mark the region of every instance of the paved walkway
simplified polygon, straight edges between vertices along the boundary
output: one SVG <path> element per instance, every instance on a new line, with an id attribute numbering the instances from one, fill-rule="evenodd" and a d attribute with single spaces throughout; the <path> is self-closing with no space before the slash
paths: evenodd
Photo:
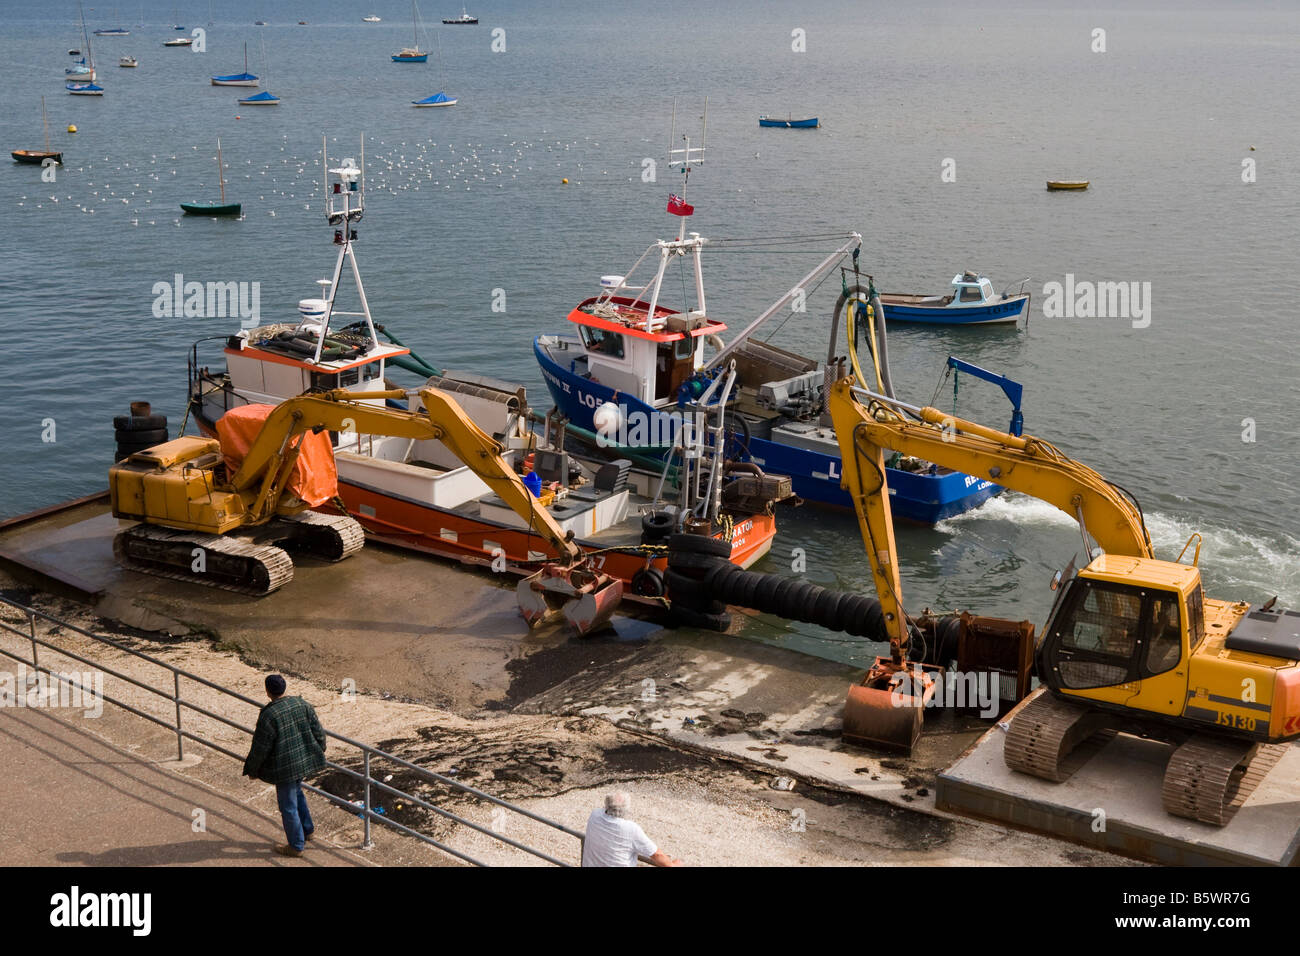
<path id="1" fill-rule="evenodd" d="M 195 779 L 130 754 L 48 710 L 0 708 L 0 767 L 3 771 L 3 810 L 0 814 L 0 866 L 88 865 L 92 866 L 218 865 L 223 866 L 366 866 L 374 863 L 359 853 L 313 840 L 303 858 L 289 859 L 270 852 L 273 844 L 285 842 L 281 822 Z M 193 831 L 194 809 L 204 810 L 206 831 Z M 338 813 L 327 806 L 320 813 Z"/>

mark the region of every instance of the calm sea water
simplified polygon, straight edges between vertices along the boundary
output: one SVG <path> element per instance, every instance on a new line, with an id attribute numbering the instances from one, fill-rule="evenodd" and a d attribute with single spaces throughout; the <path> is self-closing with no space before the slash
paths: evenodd
<path id="1" fill-rule="evenodd" d="M 460 4 L 424 2 L 428 37 L 440 39 L 442 65 L 392 65 L 387 57 L 411 38 L 410 6 L 397 0 L 357 5 L 329 0 L 286 5 L 242 2 L 100 4 L 87 11 L 88 27 L 126 25 L 132 36 L 93 41 L 104 98 L 69 97 L 62 88 L 67 49 L 81 44 L 74 3 L 0 4 L 4 147 L 40 147 L 42 94 L 66 165 L 51 184 L 33 167 L 0 167 L 6 253 L 0 261 L 0 516 L 17 514 L 102 488 L 113 445 L 111 417 L 141 398 L 180 422 L 190 342 L 230 331 L 230 320 L 154 317 L 154 282 L 185 279 L 259 282 L 262 317 L 289 316 L 332 266 L 334 251 L 321 215 L 321 136 L 334 160 L 364 151 L 369 192 L 358 252 L 373 314 L 433 362 L 526 382 L 537 406 L 548 404 L 529 346 L 534 333 L 563 328 L 566 309 L 676 226 L 662 210 L 677 181 L 663 166 L 674 99 L 680 128 L 695 135 L 708 96 L 708 162 L 691 177 L 692 227 L 710 238 L 788 236 L 854 230 L 864 233 L 863 265 L 886 290 L 942 292 L 955 271 L 977 269 L 1000 285 L 1031 275 L 1036 305 L 1027 330 L 893 330 L 894 378 L 904 398 L 928 403 L 951 353 L 1024 382 L 1027 426 L 1139 495 L 1160 555 L 1173 558 L 1194 530 L 1206 536 L 1201 562 L 1211 594 L 1300 604 L 1300 522 L 1294 288 L 1300 146 L 1291 95 L 1300 85 L 1300 24 L 1290 3 L 1144 4 L 1081 14 L 1063 4 L 906 6 L 888 3 L 506 2 L 475 4 L 480 27 L 438 27 Z M 938 528 L 900 531 L 908 604 L 1041 620 L 1051 602 L 1045 581 L 1079 546 L 1076 526 L 1047 505 L 1010 495 Z M 817 261 L 808 251 L 722 252 L 708 255 L 709 313 L 739 329 Z M 852 589 L 868 583 L 853 517 L 806 508 L 787 516 L 767 569 L 788 572 L 793 548 L 804 548 L 811 579 Z M 1066 277 L 1152 284 L 1149 328 L 1122 318 L 1045 318 L 1042 286 Z M 822 354 L 837 283 L 832 278 L 772 338 L 782 346 Z M 749 624 L 750 635 L 853 661 L 875 651 L 812 628 L 765 619 Z M 242 222 L 181 219 L 178 202 L 216 197 L 215 145 L 221 137 L 229 198 L 245 204 Z M 209 86 L 209 75 L 242 71 L 246 42 L 250 67 L 283 102 L 271 110 L 236 106 L 239 91 Z M 957 412 L 1003 426 L 1009 409 L 993 387 L 966 382 Z M 206 31 L 207 52 L 162 48 L 176 17 Z M 824 128 L 811 132 L 758 129 L 758 113 L 820 116 Z M 449 110 L 412 110 L 409 102 L 444 88 L 461 102 Z M 1048 194 L 1047 178 L 1091 178 L 1087 193 Z M 655 184 L 641 181 L 645 158 L 660 164 Z M 1242 183 L 1242 160 L 1255 160 L 1257 182 Z M 495 289 L 506 290 L 506 312 L 492 311 Z M 1093 52 L 1095 28 L 1105 29 L 1106 52 Z M 1244 419 L 1253 419 L 1257 441 L 1243 442 Z M 115 65 L 128 52 L 141 61 L 133 71 Z M 949 158 L 957 181 L 940 181 Z"/>

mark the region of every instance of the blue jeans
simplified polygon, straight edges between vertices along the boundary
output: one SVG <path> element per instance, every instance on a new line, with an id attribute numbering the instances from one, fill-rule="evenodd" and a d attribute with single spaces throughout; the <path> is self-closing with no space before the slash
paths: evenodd
<path id="1" fill-rule="evenodd" d="M 301 786 L 301 779 L 285 783 L 276 784 L 277 799 L 285 833 L 289 846 L 300 851 L 304 849 L 306 837 L 314 831 L 314 827 Z"/>

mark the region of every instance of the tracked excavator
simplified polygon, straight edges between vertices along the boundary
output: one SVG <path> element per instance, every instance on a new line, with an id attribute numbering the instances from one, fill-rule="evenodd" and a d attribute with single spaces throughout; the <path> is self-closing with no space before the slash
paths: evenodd
<path id="1" fill-rule="evenodd" d="M 1105 741 L 1120 732 L 1163 741 L 1173 746 L 1163 783 L 1162 802 L 1168 813 L 1220 826 L 1227 823 L 1300 732 L 1300 612 L 1275 608 L 1276 598 L 1261 606 L 1205 597 L 1199 571 L 1200 535 L 1193 535 L 1176 561 L 1156 560 L 1141 510 L 1131 495 L 1042 439 L 1009 434 L 857 387 L 851 375 L 835 383 L 828 403 L 843 455 L 843 487 L 851 493 L 890 639 L 891 657 L 879 658 L 861 685 L 850 688 L 844 716 L 845 738 L 870 740 L 889 735 L 899 722 L 899 687 L 906 684 L 912 698 L 926 696 L 927 679 L 911 680 L 917 670 L 909 659 L 910 626 L 903 604 L 884 465 L 886 449 L 916 456 L 981 477 L 1052 504 L 1080 523 L 1089 563 L 1059 580 L 1053 608 L 1034 648 L 1035 671 L 1044 688 L 1013 713 L 1005 738 L 1004 760 L 1012 769 L 1054 782 L 1065 781 Z M 1191 564 L 1183 560 L 1194 543 Z"/>
<path id="2" fill-rule="evenodd" d="M 123 567 L 258 596 L 283 588 L 293 577 L 292 552 L 337 562 L 359 551 L 364 543 L 364 530 L 351 516 L 318 513 L 290 489 L 290 480 L 310 432 L 343 431 L 441 441 L 527 522 L 554 555 L 536 574 L 518 583 L 519 606 L 530 626 L 562 615 L 582 634 L 604 625 L 621 599 L 622 583 L 593 569 L 587 556 L 530 492 L 502 455 L 501 445 L 480 430 L 451 397 L 427 386 L 419 392 L 423 410 L 413 411 L 370 404 L 365 400 L 409 398 L 403 389 L 364 393 L 341 390 L 305 394 L 274 406 L 233 474 L 217 440 L 186 435 L 135 454 L 109 469 L 113 517 L 141 522 L 117 534 L 113 551 Z"/>

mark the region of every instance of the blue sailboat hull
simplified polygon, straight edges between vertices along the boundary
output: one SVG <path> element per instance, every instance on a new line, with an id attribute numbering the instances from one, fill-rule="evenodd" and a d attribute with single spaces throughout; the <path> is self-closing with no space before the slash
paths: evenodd
<path id="1" fill-rule="evenodd" d="M 996 484 L 964 473 L 918 474 L 891 468 L 886 470 L 893 514 L 900 519 L 931 525 L 972 509 L 1002 490 Z M 840 486 L 842 470 L 839 456 L 754 437 L 748 441 L 748 457 L 769 473 L 790 476 L 794 493 L 807 501 L 851 509 L 852 501 Z M 629 414 L 639 412 L 650 421 L 657 411 L 636 399 L 578 375 L 551 360 L 535 339 L 533 348 L 551 397 L 560 412 L 577 427 L 594 432 L 593 414 L 596 408 L 607 402 L 626 406 Z"/>
<path id="2" fill-rule="evenodd" d="M 427 63 L 428 53 L 414 56 L 408 56 L 392 55 L 392 61 L 402 63 Z"/>

